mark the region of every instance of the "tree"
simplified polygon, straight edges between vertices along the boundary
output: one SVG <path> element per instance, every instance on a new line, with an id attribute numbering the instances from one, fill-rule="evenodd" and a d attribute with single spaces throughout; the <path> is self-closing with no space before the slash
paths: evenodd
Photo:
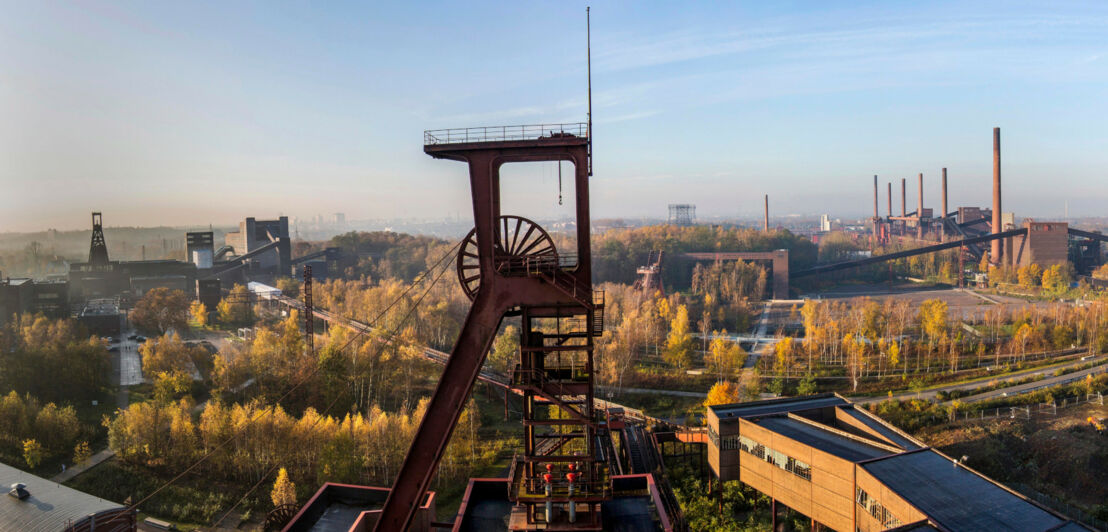
<path id="1" fill-rule="evenodd" d="M 1018 282 L 1021 287 L 1028 288 L 1033 288 L 1039 285 L 1044 273 L 1042 268 L 1040 265 L 1032 263 L 1032 264 L 1020 267 L 1017 271 Z"/>
<path id="2" fill-rule="evenodd" d="M 692 352 L 693 340 L 689 328 L 688 308 L 684 305 L 679 305 L 671 324 L 665 350 L 663 354 L 666 361 L 676 367 L 682 369 L 690 366 L 692 362 Z"/>
<path id="3" fill-rule="evenodd" d="M 208 322 L 208 310 L 205 304 L 196 299 L 190 306 L 189 313 L 194 323 L 201 328 L 207 326 Z"/>
<path id="4" fill-rule="evenodd" d="M 1067 263 L 1066 265 L 1058 264 L 1052 265 L 1043 272 L 1041 279 L 1043 288 L 1049 292 L 1056 294 L 1060 294 L 1064 292 L 1068 289 L 1073 277 L 1072 267 Z"/>
<path id="5" fill-rule="evenodd" d="M 519 330 L 513 325 L 507 325 L 501 334 L 497 336 L 494 342 L 492 351 L 489 353 L 487 364 L 491 366 L 494 370 L 504 374 L 509 374 L 519 358 Z"/>
<path id="6" fill-rule="evenodd" d="M 290 277 L 282 277 L 277 279 L 276 283 L 276 287 L 281 291 L 283 296 L 299 299 L 301 296 L 301 282 L 297 279 Z"/>
<path id="7" fill-rule="evenodd" d="M 807 375 L 798 383 L 797 392 L 798 395 L 810 395 L 818 392 L 818 386 L 813 375 Z"/>
<path id="8" fill-rule="evenodd" d="M 158 287 L 147 292 L 136 304 L 130 315 L 132 321 L 139 329 L 150 333 L 163 334 L 172 329 L 183 330 L 187 327 L 189 306 L 188 296 L 182 290 L 173 290 L 163 287 Z"/>
<path id="9" fill-rule="evenodd" d="M 253 310 L 250 304 L 250 295 L 248 289 L 243 285 L 235 285 L 228 295 L 217 304 L 217 312 L 218 318 L 221 324 L 230 326 L 241 325 L 250 325 L 254 320 L 254 315 Z"/>
<path id="10" fill-rule="evenodd" d="M 741 366 L 746 354 L 740 345 L 725 338 L 728 331 L 724 330 L 715 332 L 716 338 L 713 339 L 710 345 L 708 359 L 709 366 L 715 370 L 720 380 L 731 375 L 737 368 Z"/>
<path id="11" fill-rule="evenodd" d="M 43 458 L 43 447 L 34 439 L 28 439 L 23 441 L 23 457 L 28 466 L 33 469 L 39 465 Z"/>
<path id="12" fill-rule="evenodd" d="M 720 381 L 713 385 L 708 394 L 704 404 L 706 407 L 723 404 L 728 404 L 738 402 L 739 394 L 739 389 L 735 384 L 729 381 Z"/>
<path id="13" fill-rule="evenodd" d="M 794 339 L 791 337 L 784 337 L 778 339 L 773 348 L 775 359 L 775 367 L 778 374 L 788 376 L 790 369 L 793 364 L 794 350 Z"/>
<path id="14" fill-rule="evenodd" d="M 200 347 L 192 347 L 186 344 L 175 334 L 170 333 L 158 338 L 152 338 L 142 344 L 139 350 L 141 356 L 142 368 L 148 377 L 161 372 L 183 372 L 190 375 L 195 365 L 194 360 L 198 360 L 208 355 L 207 351 Z"/>
<path id="15" fill-rule="evenodd" d="M 842 341 L 846 356 L 846 367 L 852 386 L 852 391 L 856 391 L 861 377 L 867 363 L 866 357 L 867 347 L 864 337 L 860 336 L 855 336 L 848 333 L 844 337 Z"/>
<path id="16" fill-rule="evenodd" d="M 74 447 L 74 456 L 73 458 L 74 464 L 79 464 L 84 462 L 91 458 L 91 450 L 87 441 L 81 441 Z"/>
<path id="17" fill-rule="evenodd" d="M 174 401 L 179 397 L 191 389 L 192 377 L 184 371 L 177 370 L 172 372 L 161 371 L 156 374 L 156 378 L 154 384 L 154 400 L 160 403 L 169 403 Z"/>
<path id="18" fill-rule="evenodd" d="M 945 301 L 937 299 L 929 299 L 921 303 L 919 310 L 920 330 L 928 338 L 927 365 L 929 370 L 931 355 L 940 339 L 944 337 L 948 328 L 948 306 Z"/>
<path id="19" fill-rule="evenodd" d="M 296 497 L 295 484 L 290 480 L 286 468 L 282 467 L 279 470 L 271 492 L 271 499 L 275 507 L 285 505 L 296 504 Z"/>

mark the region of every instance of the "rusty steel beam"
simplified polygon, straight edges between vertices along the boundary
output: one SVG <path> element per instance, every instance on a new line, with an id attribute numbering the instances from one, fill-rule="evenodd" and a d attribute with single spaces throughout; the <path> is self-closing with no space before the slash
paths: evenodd
<path id="1" fill-rule="evenodd" d="M 494 245 L 501 231 L 500 168 L 504 163 L 536 161 L 569 161 L 574 164 L 575 176 L 578 266 L 573 272 L 565 272 L 574 288 L 579 286 L 591 301 L 592 295 L 588 167 L 590 154 L 586 137 L 554 133 L 536 138 L 455 143 L 426 144 L 423 151 L 432 157 L 466 162 L 468 166 L 473 208 L 480 282 L 461 332 L 380 514 L 375 531 L 401 531 L 409 529 L 421 500 L 429 487 L 474 383 L 478 380 L 483 363 L 504 315 L 511 310 L 537 306 L 575 307 L 580 305 L 580 296 L 543 279 L 532 277 L 512 277 L 499 271 L 495 262 Z M 591 388 L 587 404 L 592 405 Z"/>
<path id="2" fill-rule="evenodd" d="M 995 234 L 987 234 L 955 241 L 949 242 L 867 258 L 817 266 L 812 268 L 791 273 L 791 278 L 795 278 L 826 273 L 869 265 L 891 260 L 929 253 L 987 241 L 995 242 L 1002 239 L 1027 234 L 1027 228 L 1019 228 Z"/>
<path id="3" fill-rule="evenodd" d="M 994 126 L 993 133 L 993 192 L 992 225 L 992 233 L 997 234 L 1002 231 L 1001 223 L 1001 161 L 1000 128 Z M 1002 255 L 1002 243 L 998 240 L 994 240 L 991 246 L 990 263 L 996 266 L 1000 266 Z"/>

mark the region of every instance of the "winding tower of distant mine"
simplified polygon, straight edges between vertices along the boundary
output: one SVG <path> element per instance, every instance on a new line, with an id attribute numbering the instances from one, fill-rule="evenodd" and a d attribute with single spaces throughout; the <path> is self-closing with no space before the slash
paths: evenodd
<path id="1" fill-rule="evenodd" d="M 425 493 L 504 316 L 522 317 L 520 361 L 513 372 L 511 384 L 523 397 L 524 450 L 512 464 L 508 498 L 515 503 L 509 529 L 600 530 L 600 504 L 612 496 L 607 457 L 599 456 L 597 434 L 599 426 L 593 403 L 594 340 L 603 333 L 603 292 L 591 288 L 589 185 L 592 161 L 587 123 L 427 131 L 424 151 L 433 157 L 464 162 L 468 165 L 475 227 L 462 242 L 456 267 L 463 289 L 473 303 L 447 365 L 381 515 L 376 530 L 405 530 Z M 573 164 L 576 196 L 576 253 L 558 250 L 543 228 L 523 216 L 502 214 L 500 202 L 500 167 L 509 162 L 566 161 Z"/>

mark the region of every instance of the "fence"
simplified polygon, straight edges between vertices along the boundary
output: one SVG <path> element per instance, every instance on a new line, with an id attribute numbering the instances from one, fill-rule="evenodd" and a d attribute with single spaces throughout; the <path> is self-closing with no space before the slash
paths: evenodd
<path id="1" fill-rule="evenodd" d="M 1056 416 L 1058 410 L 1089 403 L 1104 405 L 1104 395 L 1100 392 L 1078 396 L 1072 396 L 1056 399 L 1050 403 L 1040 403 L 1036 405 L 1010 406 L 959 412 L 951 409 L 950 422 L 995 420 L 1000 418 L 1017 419 L 1024 419 L 1041 418 L 1045 416 Z"/>
<path id="2" fill-rule="evenodd" d="M 1068 517 L 1079 520 L 1083 523 L 1101 531 L 1108 531 L 1108 522 L 1097 518 L 1089 514 L 1081 508 L 1072 505 L 1052 496 L 1040 492 L 1024 484 L 1018 483 L 1010 483 L 1011 487 L 1027 497 Z"/>

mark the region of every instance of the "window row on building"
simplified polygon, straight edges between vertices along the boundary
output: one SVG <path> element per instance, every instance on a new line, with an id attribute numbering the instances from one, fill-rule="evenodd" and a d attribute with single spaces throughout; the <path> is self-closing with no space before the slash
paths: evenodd
<path id="1" fill-rule="evenodd" d="M 711 443 L 721 450 L 739 450 L 739 435 L 732 435 L 720 437 L 713 427 L 709 426 L 708 429 L 708 435 Z"/>
<path id="2" fill-rule="evenodd" d="M 856 488 L 856 501 L 859 507 L 864 511 L 869 514 L 886 528 L 895 528 L 902 525 L 901 521 L 897 518 L 875 499 L 870 497 L 866 491 L 860 488 Z"/>
<path id="3" fill-rule="evenodd" d="M 738 436 L 739 448 L 743 451 L 774 465 L 799 477 L 809 481 L 811 480 L 811 468 L 809 464 L 791 457 L 744 436 Z"/>

